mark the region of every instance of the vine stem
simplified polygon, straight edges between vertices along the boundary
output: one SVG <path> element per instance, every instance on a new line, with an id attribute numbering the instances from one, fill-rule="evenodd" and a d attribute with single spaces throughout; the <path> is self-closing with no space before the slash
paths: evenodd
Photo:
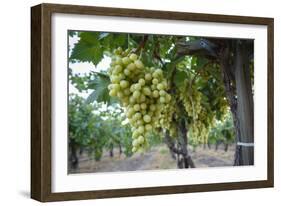
<path id="1" fill-rule="evenodd" d="M 140 49 L 140 54 L 138 59 L 141 59 L 143 52 L 143 48 Z"/>
<path id="2" fill-rule="evenodd" d="M 131 47 L 130 46 L 129 41 L 130 43 L 130 34 L 127 34 L 127 48 Z"/>

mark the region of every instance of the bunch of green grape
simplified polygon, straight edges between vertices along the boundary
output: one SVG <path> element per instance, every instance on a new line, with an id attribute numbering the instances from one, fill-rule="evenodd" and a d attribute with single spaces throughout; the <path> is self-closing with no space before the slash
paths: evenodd
<path id="1" fill-rule="evenodd" d="M 226 98 L 222 97 L 221 97 L 218 103 L 219 111 L 222 115 L 221 114 L 221 119 L 219 120 L 224 121 L 225 121 L 227 117 L 227 115 L 229 112 L 229 106 Z"/>
<path id="2" fill-rule="evenodd" d="M 189 119 L 189 125 L 190 129 L 189 132 L 189 136 L 192 141 L 200 144 L 207 143 L 209 135 L 210 129 L 216 125 L 216 119 L 221 120 L 221 121 L 225 118 L 229 111 L 229 109 L 226 98 L 225 99 L 223 94 L 216 102 L 215 104 L 211 104 L 212 101 L 203 101 L 203 96 L 204 94 L 200 92 L 197 88 L 190 84 L 191 80 L 187 79 L 181 89 L 180 87 L 179 97 L 183 103 L 186 112 Z M 219 113 L 219 118 L 215 115 Z"/>
<path id="3" fill-rule="evenodd" d="M 193 118 L 191 119 L 195 120 L 198 119 L 198 116 L 202 109 L 201 102 L 202 95 L 192 84 L 191 86 L 190 81 L 192 80 L 186 79 L 184 84 L 182 85 L 185 85 L 180 88 L 179 97 L 181 101 L 182 101 L 188 116 Z"/>
<path id="4" fill-rule="evenodd" d="M 123 51 L 120 47 L 114 53 L 112 59 L 111 66 L 108 71 L 110 77 L 111 83 L 108 87 L 110 96 L 116 97 L 120 100 L 121 104 L 125 109 L 126 114 L 132 129 L 133 146 L 132 151 L 133 152 L 144 149 L 147 144 L 147 137 L 151 131 L 157 127 L 162 113 L 165 107 L 171 100 L 171 96 L 168 92 L 168 85 L 167 80 L 164 78 L 162 69 L 151 67 L 146 67 L 137 54 L 127 50 Z"/>
<path id="5" fill-rule="evenodd" d="M 172 100 L 168 103 L 170 104 L 166 104 L 164 110 L 161 115 L 159 123 L 159 127 L 161 128 L 169 131 L 169 135 L 172 137 L 177 137 L 178 135 L 178 128 L 177 121 L 180 115 L 179 113 L 180 113 L 179 109 L 176 103 L 176 98 L 172 98 Z"/>
<path id="6" fill-rule="evenodd" d="M 193 142 L 197 144 L 207 143 L 209 134 L 209 128 L 208 128 L 200 121 L 196 121 L 195 123 L 191 124 L 190 130 L 188 136 L 189 134 L 189 138 L 192 139 Z"/>
<path id="7" fill-rule="evenodd" d="M 189 137 L 193 142 L 200 143 L 206 143 L 208 139 L 210 129 L 214 123 L 215 118 L 212 112 L 206 110 L 206 105 L 202 106 L 202 96 L 203 94 L 198 90 L 190 83 L 191 79 L 186 79 L 185 82 L 179 91 L 179 98 L 182 102 L 184 106 L 184 108 L 187 114 L 187 118 L 189 119 L 189 129 L 188 133 Z"/>
<path id="8" fill-rule="evenodd" d="M 212 127 L 214 127 L 214 126 L 216 122 L 215 113 L 212 111 L 206 109 L 209 107 L 203 107 L 201 111 L 198 116 L 198 118 L 194 123 L 193 121 L 192 127 L 193 127 L 192 131 L 193 140 L 197 142 L 198 143 L 202 143 L 206 144 L 208 141 L 209 134 Z"/>

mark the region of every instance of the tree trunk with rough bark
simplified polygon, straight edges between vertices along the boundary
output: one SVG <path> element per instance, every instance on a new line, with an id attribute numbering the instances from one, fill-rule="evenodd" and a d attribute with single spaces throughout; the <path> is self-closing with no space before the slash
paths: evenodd
<path id="1" fill-rule="evenodd" d="M 121 144 L 120 143 L 118 144 L 119 150 L 119 156 L 123 155 L 121 154 L 123 153 Z"/>
<path id="2" fill-rule="evenodd" d="M 77 146 L 71 138 L 70 142 L 71 140 L 70 145 L 70 165 L 71 169 L 77 169 L 79 165 L 79 160 L 77 155 L 78 149 L 77 151 Z"/>
<path id="3" fill-rule="evenodd" d="M 250 60 L 247 46 L 246 42 L 242 40 L 236 42 L 235 63 L 234 61 L 235 69 L 235 74 L 237 97 L 237 116 L 239 121 L 240 135 L 240 142 L 245 143 L 254 143 L 254 119 L 253 102 L 253 98 L 251 82 L 250 71 Z M 243 158 L 239 158 L 239 165 L 254 165 L 254 150 L 252 146 L 241 146 L 237 145 L 237 147 L 240 147 L 238 155 Z"/>
<path id="4" fill-rule="evenodd" d="M 184 136 L 182 132 L 180 135 L 182 136 L 177 139 L 177 143 L 174 138 L 169 135 L 169 131 L 165 131 L 164 136 L 165 143 L 166 143 L 172 155 L 176 157 L 177 161 L 177 167 L 180 168 L 195 168 L 195 165 L 191 157 L 188 152 L 187 145 L 187 137 L 186 132 Z M 182 130 L 182 131 L 186 130 L 186 126 L 184 126 L 181 124 L 179 124 L 179 128 L 183 129 Z M 183 139 L 186 137 L 186 140 Z"/>
<path id="5" fill-rule="evenodd" d="M 227 47 L 224 49 L 220 58 L 220 63 L 222 75 L 223 80 L 226 93 L 230 106 L 233 118 L 235 128 L 236 138 L 236 142 L 253 143 L 253 97 L 251 85 L 250 70 L 250 54 L 251 48 L 247 47 L 246 41 L 241 42 L 241 41 L 236 40 L 231 42 L 228 42 Z M 253 152 L 253 147 L 246 147 L 237 145 L 236 148 L 234 165 L 252 165 L 254 161 Z M 230 47 L 234 47 L 233 49 L 234 57 L 231 56 Z"/>
<path id="6" fill-rule="evenodd" d="M 227 143 L 225 143 L 224 146 L 224 151 L 227 152 L 228 150 L 228 148 L 229 144 Z"/>
<path id="7" fill-rule="evenodd" d="M 220 143 L 218 142 L 216 142 L 215 149 L 215 151 L 217 151 Z"/>
<path id="8" fill-rule="evenodd" d="M 109 148 L 110 147 L 109 151 L 109 155 L 111 158 L 114 157 L 114 150 L 113 152 L 114 148 L 114 145 L 113 144 L 110 144 Z"/>
<path id="9" fill-rule="evenodd" d="M 179 123 L 179 130 L 181 138 L 180 137 L 182 144 L 182 149 L 183 153 L 182 156 L 184 163 L 184 168 L 193 168 L 195 167 L 194 163 L 191 158 L 188 151 L 188 143 L 187 132 L 186 123 L 184 118 L 182 118 Z"/>

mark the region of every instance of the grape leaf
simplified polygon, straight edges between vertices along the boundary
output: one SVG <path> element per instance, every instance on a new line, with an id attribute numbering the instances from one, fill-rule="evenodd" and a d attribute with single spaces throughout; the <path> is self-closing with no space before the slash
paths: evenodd
<path id="1" fill-rule="evenodd" d="M 127 34 L 114 34 L 114 39 L 113 39 L 114 41 L 112 42 L 114 46 L 115 44 L 116 49 L 118 47 L 122 47 L 124 48 L 126 46 L 128 38 Z"/>
<path id="2" fill-rule="evenodd" d="M 179 88 L 180 87 L 183 85 L 184 81 L 187 77 L 187 73 L 183 71 L 177 70 L 176 70 L 173 80 L 174 84 Z"/>
<path id="3" fill-rule="evenodd" d="M 89 81 L 89 83 L 88 88 L 94 90 L 88 97 L 86 101 L 88 103 L 96 101 L 99 102 L 103 102 L 108 104 L 112 104 L 117 101 L 113 98 L 109 96 L 108 85 L 110 84 L 110 80 L 108 76 L 106 74 L 100 73 L 95 73 L 95 75 L 94 79 Z"/>
<path id="4" fill-rule="evenodd" d="M 70 58 L 70 60 L 75 60 L 79 62 L 91 62 L 95 65 L 96 65 L 102 60 L 103 56 L 103 49 L 98 39 L 99 38 L 98 33 L 90 32 L 82 32 L 79 34 L 80 38 L 80 39 L 78 43 L 76 43 L 72 51 Z"/>
<path id="5" fill-rule="evenodd" d="M 68 33 L 69 36 L 72 37 L 78 32 L 71 30 L 69 30 Z"/>

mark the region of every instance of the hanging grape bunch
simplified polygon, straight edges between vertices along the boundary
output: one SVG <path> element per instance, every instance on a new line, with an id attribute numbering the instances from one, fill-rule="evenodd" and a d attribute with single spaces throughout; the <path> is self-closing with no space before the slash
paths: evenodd
<path id="1" fill-rule="evenodd" d="M 163 73 L 161 69 L 152 67 L 146 67 L 143 63 L 138 55 L 128 50 L 124 51 L 119 47 L 114 53 L 114 54 L 109 72 L 111 83 L 108 87 L 110 96 L 117 97 L 120 101 L 126 112 L 126 116 L 129 120 L 132 130 L 133 145 L 132 152 L 144 149 L 147 144 L 147 137 L 149 133 L 159 125 L 159 120 L 165 106 L 171 100 L 171 96 L 167 92 L 168 87 L 167 80 L 163 77 Z"/>
<path id="2" fill-rule="evenodd" d="M 180 112 L 178 107 L 177 106 L 176 102 L 176 98 L 172 98 L 168 105 L 166 103 L 164 110 L 161 115 L 159 123 L 159 127 L 164 129 L 165 130 L 169 131 L 169 135 L 172 137 L 176 137 L 178 136 L 177 127 L 178 129 L 177 121 L 180 115 Z"/>
<path id="3" fill-rule="evenodd" d="M 195 87 L 191 84 L 193 80 L 187 78 L 182 86 L 179 90 L 179 97 L 182 102 L 188 118 L 189 118 L 189 137 L 194 142 L 202 144 L 202 143 L 206 144 L 208 140 L 210 129 L 215 126 L 216 120 L 215 114 L 216 110 L 210 108 L 210 103 L 204 104 L 202 100 L 204 94 L 202 93 Z M 226 116 L 228 112 L 227 108 L 227 103 L 225 99 L 224 100 L 223 95 L 219 99 L 217 105 L 220 111 L 221 117 L 220 121 Z M 205 99 L 207 98 L 205 95 Z"/>

